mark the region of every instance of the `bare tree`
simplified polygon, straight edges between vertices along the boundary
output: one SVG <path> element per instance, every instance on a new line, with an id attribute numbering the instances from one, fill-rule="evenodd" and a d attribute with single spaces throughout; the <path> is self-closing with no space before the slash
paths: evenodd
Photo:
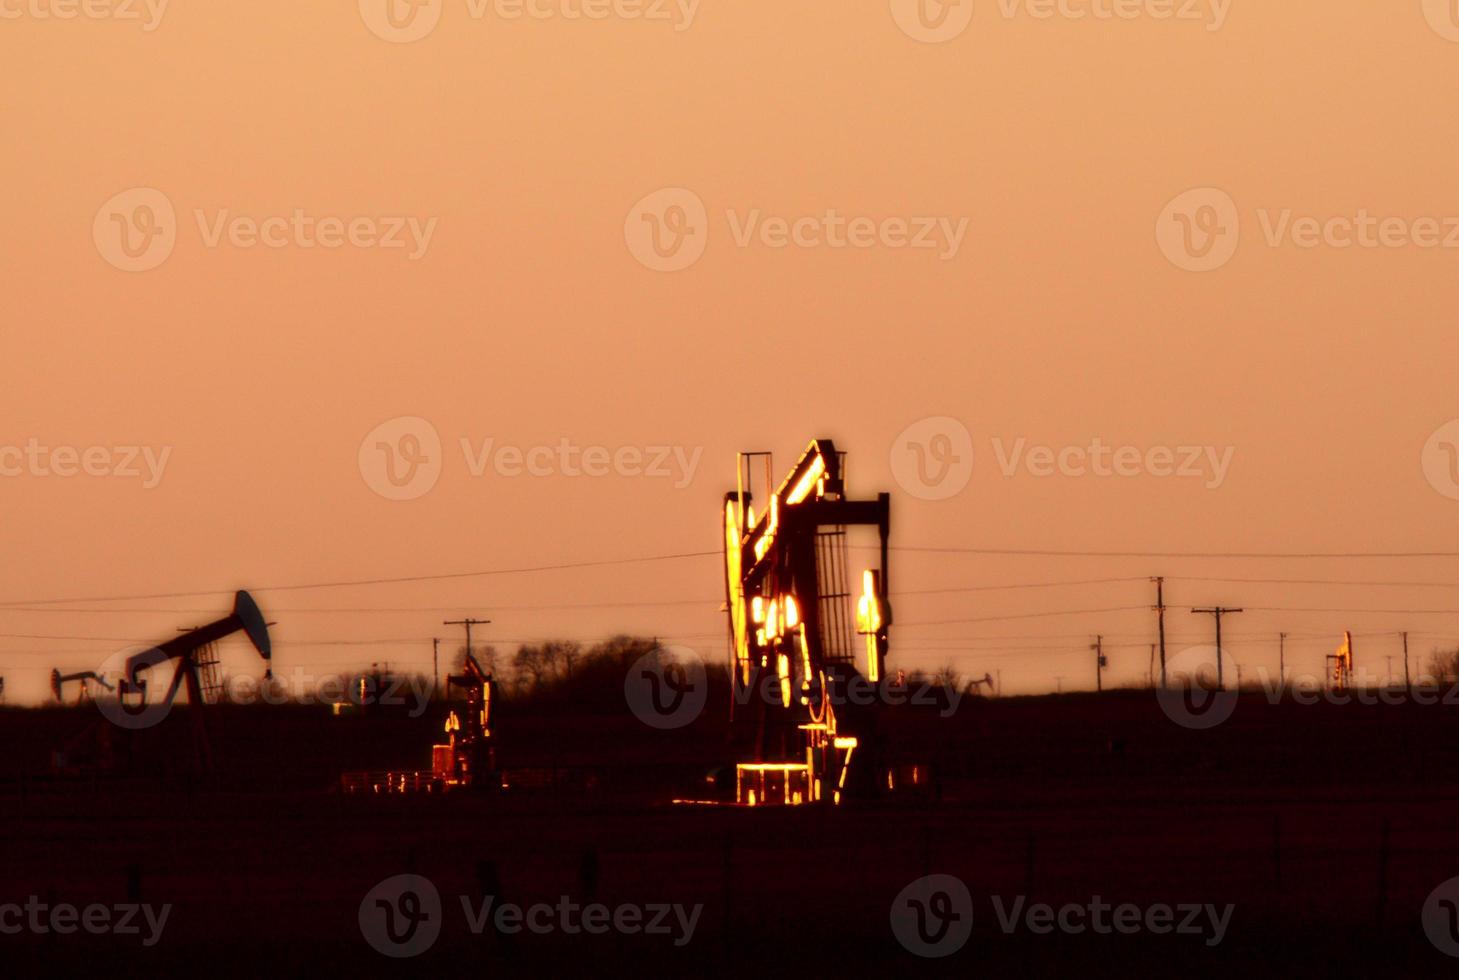
<path id="1" fill-rule="evenodd" d="M 1436 679 L 1442 682 L 1451 682 L 1459 679 L 1459 648 L 1449 650 L 1435 650 L 1430 654 L 1429 667 L 1430 671 Z"/>
<path id="2" fill-rule="evenodd" d="M 497 666 L 498 654 L 497 648 L 492 645 L 475 647 L 475 656 L 478 662 L 486 672 L 494 674 Z M 460 645 L 457 649 L 453 662 L 452 673 L 464 673 L 468 648 L 464 645 Z"/>
<path id="3" fill-rule="evenodd" d="M 518 650 L 512 661 L 517 687 L 535 690 L 543 687 L 551 672 L 551 657 L 543 646 L 523 645 Z"/>

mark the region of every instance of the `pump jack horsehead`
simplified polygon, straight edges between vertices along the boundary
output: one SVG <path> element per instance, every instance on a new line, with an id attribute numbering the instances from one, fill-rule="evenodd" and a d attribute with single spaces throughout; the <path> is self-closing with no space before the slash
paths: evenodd
<path id="1" fill-rule="evenodd" d="M 271 643 L 265 618 L 247 591 L 237 591 L 232 613 L 214 622 L 179 635 L 131 657 L 125 663 L 118 687 L 120 694 L 141 696 L 141 705 L 126 707 L 127 713 L 138 714 L 152 709 L 147 703 L 147 682 L 138 675 L 170 661 L 176 662 L 172 679 L 164 697 L 157 707 L 164 712 L 172 706 L 182 685 L 186 684 L 190 714 L 194 733 L 194 765 L 201 772 L 211 768 L 212 756 L 203 717 L 209 694 L 217 687 L 215 671 L 217 665 L 211 654 L 212 644 L 238 631 L 243 631 L 265 662 L 265 680 L 272 680 Z"/>
<path id="2" fill-rule="evenodd" d="M 840 802 L 843 794 L 868 795 L 880 783 L 878 754 L 867 697 L 847 697 L 855 686 L 866 692 L 884 676 L 891 616 L 887 580 L 889 494 L 861 502 L 844 497 L 844 457 L 829 439 L 814 440 L 779 487 L 771 489 L 769 453 L 741 453 L 738 459 L 738 489 L 726 495 L 723 507 L 727 600 L 733 669 L 732 732 L 752 759 L 737 765 L 737 803 L 750 805 Z M 859 526 L 874 527 L 879 535 L 879 563 L 853 578 L 847 573 L 847 530 Z M 768 498 L 758 514 L 748 490 L 750 459 L 763 456 Z M 865 638 L 862 651 L 852 632 Z"/>

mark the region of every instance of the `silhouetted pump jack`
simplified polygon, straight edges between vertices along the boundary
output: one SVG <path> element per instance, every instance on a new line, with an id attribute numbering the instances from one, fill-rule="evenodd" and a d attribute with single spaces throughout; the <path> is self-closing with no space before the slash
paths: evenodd
<path id="1" fill-rule="evenodd" d="M 73 682 L 79 682 L 77 705 L 84 703 L 90 695 L 87 681 L 94 681 L 108 691 L 115 691 L 114 687 L 95 671 L 90 671 L 62 674 L 59 670 L 53 669 L 50 680 L 51 690 L 57 702 L 64 702 L 63 693 L 64 685 Z"/>
<path id="2" fill-rule="evenodd" d="M 203 659 L 205 652 L 214 642 L 242 630 L 266 663 L 265 680 L 271 680 L 271 646 L 267 623 L 257 604 L 246 591 L 237 591 L 232 614 L 212 623 L 179 635 L 128 659 L 125 665 L 119 689 L 122 695 L 139 695 L 146 704 L 146 682 L 137 675 L 169 661 L 177 661 L 174 675 L 162 704 L 171 707 L 182 684 L 186 683 L 194 734 L 194 764 L 199 771 L 211 769 L 212 757 L 203 718 L 206 703 L 202 673 L 213 666 L 213 661 Z"/>

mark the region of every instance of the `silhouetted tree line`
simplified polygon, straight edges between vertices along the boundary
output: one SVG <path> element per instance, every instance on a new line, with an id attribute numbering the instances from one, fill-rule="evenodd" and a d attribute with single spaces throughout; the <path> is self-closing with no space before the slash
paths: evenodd
<path id="1" fill-rule="evenodd" d="M 1431 653 L 1429 664 L 1429 672 L 1437 679 L 1442 682 L 1450 682 L 1459 681 L 1459 647 L 1451 650 L 1436 650 Z"/>
<path id="2" fill-rule="evenodd" d="M 652 639 L 623 634 L 589 646 L 571 640 L 556 640 L 520 645 L 514 653 L 507 654 L 490 645 L 477 648 L 476 657 L 483 667 L 494 675 L 500 696 L 508 702 L 538 706 L 570 703 L 575 707 L 625 708 L 624 683 L 632 664 L 662 645 Z M 462 670 L 466 651 L 464 646 L 458 649 L 452 671 Z M 719 672 L 709 664 L 710 684 L 716 684 Z"/>

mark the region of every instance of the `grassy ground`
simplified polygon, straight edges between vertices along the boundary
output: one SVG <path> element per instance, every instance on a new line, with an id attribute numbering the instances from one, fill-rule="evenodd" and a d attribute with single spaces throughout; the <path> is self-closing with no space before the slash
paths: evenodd
<path id="1" fill-rule="evenodd" d="M 133 776 L 115 779 L 45 780 L 49 749 L 92 721 L 95 710 L 0 711 L 8 778 L 0 778 L 0 904 L 36 895 L 57 903 L 167 903 L 174 907 L 162 940 L 150 949 L 125 936 L 0 936 L 0 951 L 25 974 L 65 974 L 102 963 L 124 975 L 297 973 L 304 968 L 539 976 L 549 970 L 706 976 L 816 972 L 1124 976 L 1176 971 L 1187 976 L 1335 975 L 1358 971 L 1417 976 L 1451 972 L 1455 965 L 1426 941 L 1418 914 L 1431 889 L 1459 872 L 1459 709 L 1444 706 L 1276 705 L 1248 695 L 1227 724 L 1203 733 L 1169 723 L 1147 692 L 966 703 L 948 720 L 929 712 L 895 717 L 887 733 L 896 750 L 936 762 L 942 797 L 782 811 L 670 806 L 670 798 L 706 794 L 705 774 L 729 758 L 721 719 L 710 715 L 683 732 L 654 733 L 623 713 L 517 712 L 500 720 L 505 767 L 580 767 L 594 772 L 597 789 L 512 791 L 500 797 L 353 798 L 332 791 L 340 770 L 427 766 L 436 717 L 333 718 L 320 708 L 219 709 L 210 720 L 221 775 L 208 783 L 186 777 L 187 713 L 181 710 L 132 749 Z M 702 905 L 693 938 L 681 947 L 658 935 L 473 935 L 459 904 L 487 894 L 525 906 L 544 901 Z M 993 910 L 999 902 L 1182 904 L 1234 905 L 1228 932 L 1214 947 L 1203 936 L 1004 933 Z M 364 943 L 358 921 L 361 900 L 379 880 L 405 871 L 429 877 L 445 902 L 442 936 L 420 959 L 390 961 Z M 973 895 L 973 933 L 965 948 L 946 960 L 920 960 L 899 947 L 888 924 L 892 900 L 910 881 L 929 872 L 958 875 Z"/>

